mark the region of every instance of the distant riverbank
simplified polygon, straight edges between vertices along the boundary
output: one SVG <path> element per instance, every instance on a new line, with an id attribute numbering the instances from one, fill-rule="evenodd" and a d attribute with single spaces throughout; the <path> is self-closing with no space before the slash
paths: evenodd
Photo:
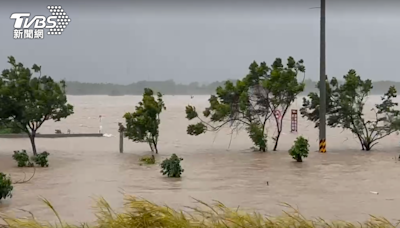
<path id="1" fill-rule="evenodd" d="M 177 83 L 172 80 L 165 81 L 141 81 L 125 85 L 106 83 L 94 83 L 72 82 L 67 82 L 67 95 L 107 95 L 112 96 L 135 95 L 142 95 L 144 88 L 151 88 L 156 91 L 158 91 L 166 95 L 207 95 L 214 94 L 217 87 L 224 85 L 225 81 L 218 81 L 207 84 L 203 84 L 196 82 L 188 84 L 181 84 Z M 398 89 L 400 88 L 400 82 L 388 81 L 377 81 L 373 83 L 374 87 L 371 92 L 371 95 L 383 95 L 392 84 Z M 307 79 L 305 81 L 306 85 L 305 90 L 301 95 L 306 95 L 309 93 L 318 91 L 316 87 L 317 82 Z"/>

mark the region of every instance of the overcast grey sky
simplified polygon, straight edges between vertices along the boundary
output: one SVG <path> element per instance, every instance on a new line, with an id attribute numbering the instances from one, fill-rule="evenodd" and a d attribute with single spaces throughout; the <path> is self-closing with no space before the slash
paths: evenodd
<path id="1" fill-rule="evenodd" d="M 133 1 L 124 0 L 104 1 L 87 0 L 77 1 L 21 1 L 3 0 L 0 9 L 1 18 L 0 23 L 0 69 L 7 67 L 6 56 L 13 55 L 18 60 L 30 66 L 34 63 L 42 65 L 44 73 L 58 79 L 75 80 L 85 82 L 107 82 L 125 84 L 141 80 L 172 80 L 185 83 L 196 81 L 209 82 L 231 78 L 240 78 L 246 75 L 249 64 L 254 60 L 270 63 L 277 57 L 286 58 L 290 55 L 298 59 L 304 59 L 307 71 L 306 77 L 316 80 L 319 76 L 319 9 L 308 9 L 319 6 L 319 0 L 286 0 L 200 1 L 189 0 L 183 1 Z M 400 1 L 390 0 L 327 0 L 327 75 L 341 77 L 351 68 L 356 69 L 362 77 L 374 80 L 400 80 L 398 69 L 400 46 Z M 61 36 L 47 36 L 42 40 L 13 40 L 13 20 L 9 19 L 13 12 L 28 12 L 34 15 L 49 15 L 46 5 L 59 3 L 71 18 L 71 22 Z"/>

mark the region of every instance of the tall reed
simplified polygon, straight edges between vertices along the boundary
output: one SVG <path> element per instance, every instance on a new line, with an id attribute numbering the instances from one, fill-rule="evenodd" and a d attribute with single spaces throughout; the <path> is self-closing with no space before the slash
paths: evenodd
<path id="1" fill-rule="evenodd" d="M 49 201 L 42 199 L 45 204 L 51 209 L 57 218 L 58 222 L 54 224 L 37 220 L 32 213 L 30 218 L 22 219 L 1 215 L 2 218 L 9 228 L 105 228 L 207 228 L 295 228 L 353 228 L 357 227 L 376 228 L 393 228 L 399 226 L 383 218 L 371 216 L 369 221 L 362 223 L 354 223 L 338 221 L 326 221 L 322 219 L 307 219 L 295 209 L 289 205 L 285 205 L 289 208 L 291 212 L 284 212 L 283 215 L 275 217 L 266 217 L 257 212 L 249 213 L 244 212 L 238 209 L 229 208 L 220 202 L 216 201 L 212 204 L 208 204 L 202 201 L 195 199 L 199 205 L 198 207 L 189 207 L 187 212 L 173 209 L 167 206 L 161 206 L 144 199 L 133 196 L 127 196 L 125 199 L 124 211 L 120 212 L 114 211 L 105 199 L 101 198 L 96 201 L 95 212 L 97 219 L 94 224 L 88 224 L 72 225 L 64 222 Z"/>

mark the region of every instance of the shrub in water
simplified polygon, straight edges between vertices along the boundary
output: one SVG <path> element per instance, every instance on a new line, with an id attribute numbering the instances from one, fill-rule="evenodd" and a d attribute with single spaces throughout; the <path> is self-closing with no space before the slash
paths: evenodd
<path id="1" fill-rule="evenodd" d="M 143 157 L 139 160 L 145 163 L 146 164 L 155 164 L 155 156 L 153 155 L 150 157 Z"/>
<path id="2" fill-rule="evenodd" d="M 33 165 L 33 163 L 31 163 L 28 155 L 25 149 L 21 151 L 14 151 L 13 158 L 18 163 L 18 167 L 27 167 L 25 166 L 32 167 Z"/>
<path id="3" fill-rule="evenodd" d="M 6 176 L 5 174 L 0 172 L 0 200 L 5 199 L 8 197 L 12 198 L 12 193 L 11 193 L 13 189 L 12 182 L 11 183 L 11 178 Z"/>
<path id="4" fill-rule="evenodd" d="M 167 175 L 169 177 L 181 177 L 182 172 L 184 172 L 184 168 L 183 170 L 179 162 L 183 160 L 183 158 L 179 158 L 176 154 L 172 154 L 172 155 L 168 160 L 168 158 L 164 160 L 161 164 L 161 168 L 162 168 L 161 172 L 163 175 Z"/>
<path id="5" fill-rule="evenodd" d="M 294 143 L 294 144 L 290 150 L 289 149 L 289 153 L 292 157 L 294 159 L 298 162 L 302 162 L 302 158 L 304 157 L 304 158 L 308 157 L 309 147 L 309 145 L 308 140 L 301 136 L 299 136 Z"/>
<path id="6" fill-rule="evenodd" d="M 40 153 L 35 156 L 32 157 L 32 159 L 35 163 L 36 164 L 42 167 L 47 167 L 49 166 L 47 157 L 49 156 L 49 153 L 45 151 L 41 153 Z"/>

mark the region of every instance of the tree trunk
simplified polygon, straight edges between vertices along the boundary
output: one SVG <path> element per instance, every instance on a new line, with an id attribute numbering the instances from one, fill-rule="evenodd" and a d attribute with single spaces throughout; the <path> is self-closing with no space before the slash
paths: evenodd
<path id="1" fill-rule="evenodd" d="M 156 144 L 155 147 L 156 154 L 158 154 L 158 149 Z"/>
<path id="2" fill-rule="evenodd" d="M 302 157 L 301 156 L 297 156 L 296 161 L 298 162 L 302 162 Z"/>
<path id="3" fill-rule="evenodd" d="M 362 149 L 364 152 L 365 148 L 364 143 L 362 139 L 360 138 L 359 138 Z"/>
<path id="4" fill-rule="evenodd" d="M 369 142 L 364 142 L 363 144 L 363 148 L 365 148 L 365 151 L 370 151 L 371 149 L 371 143 Z"/>
<path id="5" fill-rule="evenodd" d="M 278 130 L 278 133 L 276 137 L 275 144 L 273 150 L 274 151 L 278 150 L 277 149 L 279 138 L 281 133 L 282 132 Z"/>
<path id="6" fill-rule="evenodd" d="M 263 124 L 262 134 L 264 138 L 265 130 L 265 126 L 267 122 L 268 118 L 265 118 Z M 266 147 L 261 147 L 260 146 L 259 151 L 266 152 Z"/>
<path id="7" fill-rule="evenodd" d="M 156 154 L 158 154 L 158 150 L 156 141 L 153 139 L 153 145 L 155 149 Z"/>
<path id="8" fill-rule="evenodd" d="M 37 155 L 37 151 L 35 143 L 35 140 L 36 132 L 33 132 L 29 134 L 28 133 L 31 144 L 34 157 L 35 156 Z"/>
<path id="9" fill-rule="evenodd" d="M 149 141 L 148 143 L 150 148 L 153 153 L 154 151 L 153 146 L 151 142 Z"/>
<path id="10" fill-rule="evenodd" d="M 361 137 L 358 133 L 354 132 L 352 132 L 356 134 L 360 142 L 362 149 L 363 150 L 365 150 L 364 143 L 363 139 Z"/>

